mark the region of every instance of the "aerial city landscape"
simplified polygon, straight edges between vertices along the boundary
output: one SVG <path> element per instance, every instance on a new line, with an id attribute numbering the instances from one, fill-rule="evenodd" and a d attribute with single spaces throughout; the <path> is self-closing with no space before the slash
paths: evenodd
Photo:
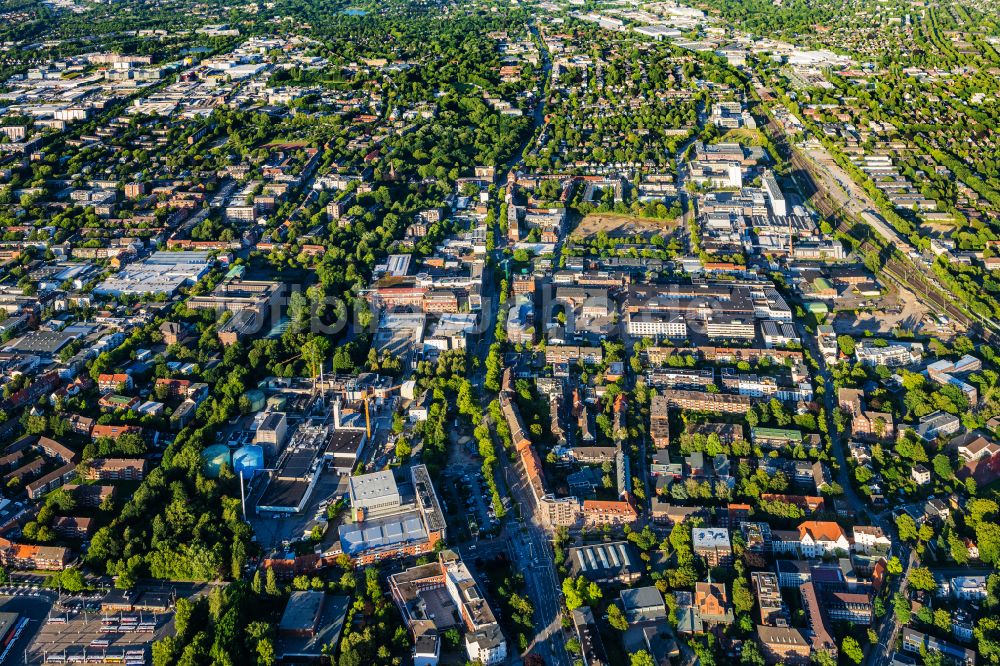
<path id="1" fill-rule="evenodd" d="M 993 0 L 0 0 L 0 664 L 456 666 L 1000 666 L 1000 6 Z"/>

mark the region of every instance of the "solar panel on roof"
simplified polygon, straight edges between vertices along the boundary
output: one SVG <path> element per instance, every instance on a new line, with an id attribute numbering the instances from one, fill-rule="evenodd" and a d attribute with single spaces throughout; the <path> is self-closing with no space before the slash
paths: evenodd
<path id="1" fill-rule="evenodd" d="M 359 551 L 363 545 L 363 535 L 360 530 L 350 526 L 343 526 L 341 533 L 341 542 L 346 552 L 353 554 Z"/>

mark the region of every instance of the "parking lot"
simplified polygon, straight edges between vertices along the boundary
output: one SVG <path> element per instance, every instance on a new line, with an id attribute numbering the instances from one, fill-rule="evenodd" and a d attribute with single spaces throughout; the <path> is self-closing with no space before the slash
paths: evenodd
<path id="1" fill-rule="evenodd" d="M 121 663 L 148 663 L 150 644 L 169 633 L 171 614 L 141 611 L 107 614 L 82 610 L 52 610 L 51 614 L 41 620 L 33 641 L 22 656 L 25 664 L 66 663 L 85 661 L 99 663 L 105 660 Z"/>
<path id="2" fill-rule="evenodd" d="M 320 504 L 333 502 L 348 492 L 348 477 L 338 475 L 334 470 L 324 470 L 312 493 L 311 497 L 302 512 L 281 517 L 277 514 L 269 513 L 257 513 L 254 506 L 265 486 L 264 479 L 260 480 L 252 495 L 247 496 L 247 512 L 259 544 L 266 551 L 287 547 L 285 545 L 303 538 L 318 523 L 316 516 L 321 514 L 325 519 L 325 509 L 320 509 Z"/>
<path id="3" fill-rule="evenodd" d="M 471 464 L 457 466 L 452 464 L 442 475 L 448 480 L 445 501 L 452 513 L 458 516 L 464 516 L 470 535 L 489 533 L 500 526 L 495 517 L 490 497 L 479 466 Z"/>
<path id="4" fill-rule="evenodd" d="M 16 613 L 21 616 L 28 619 L 28 623 L 8 653 L 3 663 L 18 666 L 25 664 L 25 652 L 48 613 L 57 595 L 54 592 L 29 586 L 20 587 L 12 586 L 5 586 L 0 589 L 0 612 Z"/>
<path id="5" fill-rule="evenodd" d="M 56 590 L 46 588 L 39 584 L 10 583 L 10 584 L 0 586 L 0 597 L 34 597 L 47 598 L 54 601 L 58 595 Z"/>

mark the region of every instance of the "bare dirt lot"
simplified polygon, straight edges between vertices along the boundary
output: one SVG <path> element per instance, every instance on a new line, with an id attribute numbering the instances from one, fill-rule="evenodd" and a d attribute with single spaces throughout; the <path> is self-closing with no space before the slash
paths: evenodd
<path id="1" fill-rule="evenodd" d="M 582 219 L 570 235 L 571 240 L 581 241 L 592 238 L 602 231 L 606 232 L 610 238 L 617 238 L 639 234 L 649 237 L 655 234 L 668 235 L 674 232 L 680 224 L 680 218 L 673 220 L 664 220 L 609 213 L 591 213 Z"/>
<path id="2" fill-rule="evenodd" d="M 951 234 L 955 231 L 956 225 L 940 222 L 924 222 L 919 225 L 920 231 L 922 236 L 927 236 L 935 238 L 940 238 Z"/>
<path id="3" fill-rule="evenodd" d="M 951 322 L 946 326 L 940 325 L 935 316 L 926 305 L 920 302 L 911 291 L 894 289 L 878 300 L 877 307 L 853 313 L 844 312 L 837 315 L 832 324 L 836 333 L 855 335 L 869 333 L 887 335 L 897 329 L 911 331 L 916 334 L 932 336 L 947 340 L 955 336 L 960 330 L 956 330 L 956 322 Z"/>

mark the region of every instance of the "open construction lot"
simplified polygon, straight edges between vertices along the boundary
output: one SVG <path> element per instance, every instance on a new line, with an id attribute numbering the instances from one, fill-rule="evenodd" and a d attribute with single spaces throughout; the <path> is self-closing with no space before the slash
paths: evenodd
<path id="1" fill-rule="evenodd" d="M 918 300 L 914 294 L 907 290 L 894 288 L 877 300 L 877 307 L 853 312 L 842 312 L 837 314 L 832 323 L 836 334 L 861 335 L 868 333 L 875 335 L 890 335 L 897 331 L 909 331 L 915 334 L 937 337 L 946 340 L 962 332 L 960 325 L 953 321 L 944 324 L 938 319 L 938 315 Z"/>
<path id="2" fill-rule="evenodd" d="M 247 499 L 249 517 L 260 545 L 267 551 L 282 549 L 287 550 L 289 544 L 305 537 L 320 522 L 317 517 L 325 518 L 325 507 L 348 493 L 348 477 L 339 475 L 331 470 L 324 470 L 305 507 L 302 512 L 283 514 L 256 511 L 250 508 L 266 487 L 266 479 L 260 478 L 259 485 Z"/>
<path id="3" fill-rule="evenodd" d="M 664 220 L 609 213 L 591 213 L 584 217 L 570 235 L 572 240 L 585 241 L 596 237 L 599 232 L 603 231 L 611 238 L 620 238 L 640 234 L 648 238 L 655 234 L 666 236 L 674 232 L 680 224 L 680 218 L 673 220 Z"/>

